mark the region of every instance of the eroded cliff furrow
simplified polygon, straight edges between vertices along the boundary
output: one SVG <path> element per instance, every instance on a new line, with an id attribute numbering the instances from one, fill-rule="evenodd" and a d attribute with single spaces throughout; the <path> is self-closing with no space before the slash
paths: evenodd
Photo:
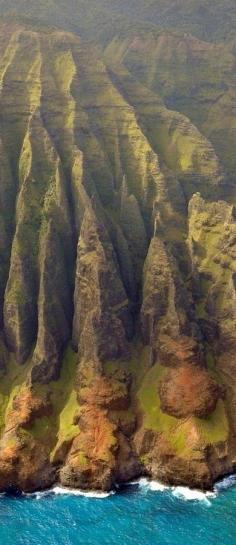
<path id="1" fill-rule="evenodd" d="M 133 35 L 126 37 L 120 33 L 107 43 L 105 49 L 106 58 L 113 63 L 123 63 L 136 79 L 155 93 L 160 95 L 168 107 L 185 114 L 212 143 L 219 157 L 230 176 L 231 180 L 235 180 L 235 90 L 234 86 L 235 72 L 235 41 L 233 36 L 231 40 L 214 43 L 202 40 L 190 34 L 171 31 L 160 31 L 143 33 L 137 30 Z"/>
<path id="2" fill-rule="evenodd" d="M 108 489 L 115 484 L 145 474 L 171 482 L 209 488 L 217 477 L 235 468 L 236 397 L 234 362 L 235 343 L 235 208 L 231 201 L 221 200 L 227 179 L 213 146 L 184 115 L 166 108 L 155 90 L 138 82 L 119 58 L 113 63 L 107 51 L 104 58 L 92 45 L 62 31 L 39 32 L 3 25 L 0 46 L 1 107 L 0 233 L 0 300 L 1 322 L 0 351 L 0 490 L 12 487 L 27 490 L 42 488 L 58 481 L 68 486 Z"/>

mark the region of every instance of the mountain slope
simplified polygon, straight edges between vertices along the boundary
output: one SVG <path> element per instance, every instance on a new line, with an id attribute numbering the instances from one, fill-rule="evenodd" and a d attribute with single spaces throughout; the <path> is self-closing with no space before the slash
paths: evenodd
<path id="1" fill-rule="evenodd" d="M 134 60 L 129 36 L 125 43 L 112 40 L 104 50 L 63 30 L 24 25 L 14 18 L 2 24 L 0 45 L 1 161 L 0 202 L 1 206 L 0 265 L 1 352 L 0 411 L 0 488 L 16 487 L 27 491 L 45 487 L 58 480 L 65 485 L 106 489 L 144 473 L 168 481 L 208 488 L 218 476 L 233 470 L 235 441 L 235 227 L 234 189 L 227 171 L 212 144 L 184 114 L 166 107 L 163 87 L 146 81 Z M 140 53 L 139 37 L 135 47 L 135 55 Z"/>
<path id="2" fill-rule="evenodd" d="M 199 40 L 192 36 L 164 32 L 158 35 L 148 32 L 144 34 L 138 32 L 126 40 L 121 34 L 114 37 L 104 50 L 108 62 L 115 63 L 123 63 L 135 78 L 154 92 L 159 93 L 169 108 L 176 109 L 188 116 L 191 120 L 212 142 L 222 162 L 231 179 L 235 179 L 235 128 L 236 124 L 235 115 L 235 40 L 224 43 L 212 44 Z"/>
<path id="3" fill-rule="evenodd" d="M 236 8 L 234 0 L 219 1 L 205 0 L 147 0 L 144 2 L 141 0 L 120 0 L 118 2 L 107 0 L 102 0 L 102 6 L 117 13 L 125 15 L 137 21 L 147 22 L 162 28 L 178 30 L 192 33 L 200 38 L 208 40 L 215 40 L 228 38 L 230 34 L 233 37 L 236 21 Z"/>
<path id="4" fill-rule="evenodd" d="M 102 40 L 106 37 L 111 37 L 118 31 L 126 32 L 134 28 L 164 29 L 191 33 L 200 38 L 209 41 L 227 40 L 234 37 L 236 25 L 236 9 L 234 0 L 203 0 L 144 0 L 125 0 L 88 0 L 70 0 L 66 3 L 62 0 L 26 0 L 0 0 L 0 15 L 24 19 L 29 22 L 39 25 L 45 24 L 62 28 L 93 39 L 97 37 Z"/>

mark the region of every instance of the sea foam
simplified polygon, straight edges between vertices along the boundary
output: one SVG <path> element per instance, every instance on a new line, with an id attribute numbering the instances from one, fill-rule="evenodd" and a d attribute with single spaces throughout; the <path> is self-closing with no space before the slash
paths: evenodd
<path id="1" fill-rule="evenodd" d="M 158 481 L 154 480 L 149 480 L 146 478 L 141 478 L 137 483 L 139 486 L 139 488 L 147 489 L 149 490 L 161 492 L 170 488 L 171 487 L 169 487 Z"/>
<path id="2" fill-rule="evenodd" d="M 55 486 L 50 489 L 47 489 L 47 490 L 24 494 L 26 497 L 30 497 L 34 498 L 38 500 L 42 499 L 48 496 L 55 495 L 65 495 L 82 496 L 90 498 L 99 499 L 104 499 L 115 493 L 114 491 L 107 492 L 91 491 L 87 491 L 59 486 Z"/>
<path id="3" fill-rule="evenodd" d="M 163 492 L 167 490 L 177 498 L 186 501 L 204 501 L 206 504 L 211 505 L 210 499 L 214 498 L 221 492 L 236 485 L 236 474 L 233 474 L 216 483 L 212 492 L 203 492 L 203 491 L 182 486 L 169 486 L 155 480 L 151 480 L 144 478 L 126 483 L 126 486 L 130 486 L 134 485 L 144 491 Z M 51 495 L 63 495 L 82 496 L 97 499 L 104 499 L 116 493 L 115 489 L 109 492 L 102 492 L 89 490 L 85 491 L 85 490 L 69 488 L 61 486 L 55 486 L 49 489 L 32 493 L 24 494 L 27 497 L 31 497 L 39 500 Z M 117 485 L 117 491 L 119 491 L 119 487 Z"/>
<path id="4" fill-rule="evenodd" d="M 217 493 L 219 492 L 235 486 L 236 486 L 236 474 L 229 475 L 231 476 L 226 477 L 220 481 L 216 482 L 214 487 L 214 491 Z"/>
<path id="5" fill-rule="evenodd" d="M 63 487 L 56 486 L 52 488 L 52 492 L 57 495 L 68 494 L 78 496 L 83 496 L 91 498 L 99 499 L 103 499 L 108 497 L 114 494 L 115 493 L 114 491 L 104 492 L 94 491 L 90 490 L 86 491 L 79 489 L 74 489 Z"/>
<path id="6" fill-rule="evenodd" d="M 204 501 L 206 504 L 211 505 L 209 499 L 216 497 L 216 491 L 212 492 L 204 492 L 200 490 L 195 489 L 191 489 L 187 487 L 181 486 L 176 487 L 165 485 L 158 481 L 150 480 L 143 478 L 138 481 L 139 488 L 149 490 L 156 492 L 163 492 L 168 490 L 176 497 L 183 500 L 188 501 Z"/>
<path id="7" fill-rule="evenodd" d="M 210 505 L 210 503 L 209 498 L 213 498 L 217 497 L 215 492 L 205 492 L 195 489 L 191 489 L 187 487 L 179 486 L 172 488 L 172 492 L 174 496 L 180 499 L 182 499 L 186 501 L 203 501 L 209 505 Z"/>

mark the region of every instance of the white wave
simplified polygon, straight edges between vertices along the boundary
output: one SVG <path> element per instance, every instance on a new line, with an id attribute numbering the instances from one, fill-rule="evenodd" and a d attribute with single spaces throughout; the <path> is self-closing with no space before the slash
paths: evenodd
<path id="1" fill-rule="evenodd" d="M 150 480 L 143 478 L 138 481 L 139 488 L 158 492 L 162 492 L 168 490 L 176 497 L 183 500 L 188 501 L 204 501 L 206 504 L 211 505 L 209 498 L 213 498 L 216 497 L 216 491 L 212 492 L 204 492 L 200 490 L 187 488 L 189 487 L 179 486 L 175 487 L 166 485 L 158 481 Z"/>
<path id="2" fill-rule="evenodd" d="M 30 493 L 22 493 L 22 497 L 23 496 L 30 498 L 33 498 L 38 500 L 43 498 L 44 497 L 48 496 L 52 494 L 52 489 L 47 489 L 43 491 L 38 491 Z"/>
<path id="3" fill-rule="evenodd" d="M 32 494 L 33 498 L 34 496 L 36 500 L 39 500 L 50 495 L 51 495 L 51 491 L 50 490 L 46 490 L 48 491 L 37 492 L 34 494 Z"/>
<path id="4" fill-rule="evenodd" d="M 172 488 L 172 492 L 174 496 L 178 498 L 183 499 L 186 501 L 203 501 L 209 505 L 211 505 L 209 498 L 213 498 L 217 495 L 213 492 L 205 492 L 195 489 L 191 489 L 187 487 L 178 486 Z"/>
<path id="5" fill-rule="evenodd" d="M 215 482 L 214 490 L 217 494 L 218 493 L 234 486 L 236 486 L 236 474 L 234 474 L 227 477 L 216 483 Z"/>
<path id="6" fill-rule="evenodd" d="M 163 484 L 163 483 L 156 481 L 150 481 L 149 487 L 150 485 L 150 490 L 155 491 L 161 491 L 161 492 L 169 488 L 168 486 Z"/>
<path id="7" fill-rule="evenodd" d="M 65 487 L 58 486 L 54 486 L 53 488 L 42 491 L 31 493 L 23 494 L 27 497 L 31 497 L 37 499 L 35 500 L 39 500 L 45 497 L 52 495 L 64 495 L 83 496 L 91 498 L 102 499 L 106 498 L 115 493 L 114 491 L 107 492 L 91 491 L 86 491 L 78 489 L 74 489 Z"/>
<path id="8" fill-rule="evenodd" d="M 94 491 L 90 490 L 86 491 L 79 489 L 75 489 L 58 486 L 56 486 L 52 488 L 52 492 L 56 495 L 60 495 L 67 494 L 77 496 L 83 496 L 91 498 L 102 499 L 106 498 L 114 494 L 115 493 L 114 491 L 106 492 Z"/>
<path id="9" fill-rule="evenodd" d="M 136 485 L 141 489 L 148 491 L 149 490 L 156 492 L 161 492 L 168 490 L 177 498 L 187 501 L 204 501 L 206 504 L 211 505 L 209 499 L 214 498 L 222 491 L 233 486 L 236 486 L 236 474 L 227 477 L 215 484 L 213 492 L 203 492 L 203 491 L 182 486 L 175 487 L 166 485 L 158 481 L 143 478 L 125 483 L 128 486 Z M 102 492 L 90 490 L 86 491 L 85 490 L 69 488 L 61 486 L 54 486 L 53 488 L 38 492 L 23 494 L 27 497 L 31 497 L 39 500 L 50 495 L 68 495 L 81 496 L 98 499 L 104 499 L 116 493 L 114 490 L 109 492 Z M 120 490 L 118 486 L 116 490 Z"/>
<path id="10" fill-rule="evenodd" d="M 168 489 L 169 487 L 158 481 L 153 480 L 149 480 L 146 478 L 141 478 L 138 482 L 139 487 L 141 488 L 148 489 L 153 491 L 157 491 L 161 492 Z"/>

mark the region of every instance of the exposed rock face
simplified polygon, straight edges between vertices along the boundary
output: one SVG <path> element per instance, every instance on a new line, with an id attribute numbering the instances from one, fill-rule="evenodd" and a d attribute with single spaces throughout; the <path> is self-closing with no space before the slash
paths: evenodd
<path id="1" fill-rule="evenodd" d="M 197 368 L 190 365 L 186 365 L 170 371 L 166 373 L 159 386 L 159 393 L 161 405 L 161 411 L 177 418 L 186 418 L 191 416 L 195 416 L 199 418 L 206 418 L 214 412 L 218 401 L 221 396 L 221 390 L 219 386 L 209 375 L 206 370 Z"/>
<path id="2" fill-rule="evenodd" d="M 49 400 L 40 398 L 36 394 L 32 394 L 29 390 L 24 390 L 26 391 L 21 391 L 19 395 L 13 398 L 12 407 L 8 414 L 8 429 L 13 429 L 16 421 L 21 427 L 25 428 L 29 427 L 35 419 L 50 415 L 52 411 L 52 407 Z"/>
<path id="3" fill-rule="evenodd" d="M 98 371 L 93 379 L 84 383 L 85 377 L 80 376 L 80 387 L 78 397 L 78 401 L 81 408 L 79 414 L 74 418 L 80 429 L 80 435 L 74 439 L 60 474 L 61 481 L 64 485 L 71 486 L 75 485 L 84 488 L 108 489 L 118 482 L 124 482 L 141 473 L 141 465 L 129 440 L 130 435 L 134 429 L 134 421 L 126 417 L 126 413 L 129 409 L 130 404 L 129 381 L 125 373 L 113 379 L 99 375 Z"/>
<path id="4" fill-rule="evenodd" d="M 120 277 L 118 262 L 105 225 L 98 219 L 90 206 L 85 212 L 81 229 L 78 247 L 77 259 L 75 293 L 74 297 L 75 305 L 73 333 L 73 342 L 77 350 L 88 360 L 92 358 L 102 361 L 107 361 L 111 359 L 125 358 L 129 356 L 128 339 L 132 330 L 132 318 L 129 311 L 129 301 Z"/>
<path id="5" fill-rule="evenodd" d="M 212 108 L 207 122 L 203 96 L 199 102 L 198 113 L 180 100 L 189 90 L 189 73 L 187 67 L 183 90 L 177 73 L 169 68 L 175 54 L 178 67 L 191 57 L 210 65 L 214 46 L 188 36 L 142 34 L 101 37 L 99 47 L 61 29 L 49 31 L 10 21 L 1 24 L 0 45 L 0 341 L 0 491 L 13 486 L 27 491 L 49 486 L 57 480 L 67 486 L 104 489 L 144 474 L 172 483 L 210 488 L 216 478 L 236 468 L 236 423 L 236 260 L 235 193 L 232 176 L 232 132 L 223 149 L 219 149 L 219 113 L 211 96 Z M 216 48 L 222 59 L 222 73 L 226 70 L 224 54 L 227 48 L 229 66 L 236 60 L 233 46 L 218 44 Z M 154 44 L 153 55 L 148 61 L 146 73 L 143 59 Z M 207 86 L 207 75 L 200 74 Z M 222 90 L 228 101 L 230 92 Z"/>

